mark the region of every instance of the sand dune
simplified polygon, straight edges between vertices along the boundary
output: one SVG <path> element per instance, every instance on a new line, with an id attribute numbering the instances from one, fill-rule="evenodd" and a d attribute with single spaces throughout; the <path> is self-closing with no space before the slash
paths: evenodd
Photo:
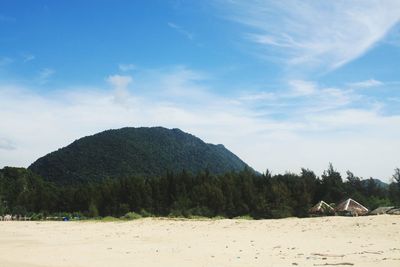
<path id="1" fill-rule="evenodd" d="M 355 217 L 357 218 L 337 217 L 248 221 L 244 220 L 178 220 L 150 218 L 127 222 L 0 222 L 0 267 L 42 267 L 121 266 L 260 266 L 400 266 L 400 216 L 383 216 Z"/>

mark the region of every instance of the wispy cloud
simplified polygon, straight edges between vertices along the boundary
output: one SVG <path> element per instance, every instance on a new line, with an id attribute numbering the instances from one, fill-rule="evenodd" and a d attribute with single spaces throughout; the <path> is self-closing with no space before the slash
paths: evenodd
<path id="1" fill-rule="evenodd" d="M 256 93 L 244 94 L 244 95 L 239 97 L 239 100 L 242 101 L 259 101 L 272 100 L 276 98 L 276 94 L 269 92 L 260 92 Z"/>
<path id="2" fill-rule="evenodd" d="M 50 68 L 45 68 L 39 71 L 37 79 L 40 84 L 45 84 L 49 82 L 50 77 L 54 75 L 56 71 Z"/>
<path id="3" fill-rule="evenodd" d="M 321 114 L 334 112 L 338 110 L 349 108 L 353 105 L 358 105 L 361 101 L 363 107 L 370 108 L 374 102 L 369 103 L 363 99 L 362 95 L 356 93 L 350 89 L 321 86 L 317 82 L 301 80 L 289 80 L 286 85 L 282 84 L 276 92 L 261 92 L 254 94 L 240 96 L 238 100 L 240 104 L 249 105 L 249 109 L 253 109 L 262 114 L 267 114 L 279 120 L 296 120 L 300 118 L 305 118 L 315 113 Z"/>
<path id="4" fill-rule="evenodd" d="M 121 103 L 125 103 L 130 95 L 129 88 L 128 88 L 132 81 L 133 80 L 131 76 L 125 75 L 110 75 L 106 80 L 112 87 L 114 91 L 114 97 L 115 101 Z"/>
<path id="5" fill-rule="evenodd" d="M 16 149 L 16 148 L 13 142 L 9 139 L 0 137 L 0 150 L 12 150 Z"/>
<path id="6" fill-rule="evenodd" d="M 227 17 L 249 27 L 246 36 L 252 41 L 260 45 L 266 49 L 262 56 L 269 56 L 278 54 L 288 65 L 305 65 L 313 67 L 322 67 L 328 70 L 337 68 L 361 56 L 382 39 L 400 20 L 400 1 L 394 0 L 379 0 L 361 1 L 357 0 L 317 1 L 309 0 L 299 1 L 295 0 L 275 1 L 268 1 L 252 0 L 246 1 L 232 0 L 228 1 L 219 0 L 221 8 L 226 10 Z"/>
<path id="7" fill-rule="evenodd" d="M 126 89 L 131 82 L 132 82 L 132 78 L 131 76 L 123 75 L 111 75 L 106 79 L 113 87 L 117 88 L 121 88 Z"/>
<path id="8" fill-rule="evenodd" d="M 292 88 L 292 92 L 296 95 L 310 95 L 315 93 L 317 89 L 317 87 L 315 83 L 313 82 L 301 80 L 292 80 L 288 82 L 290 83 L 289 84 Z"/>
<path id="9" fill-rule="evenodd" d="M 348 85 L 353 88 L 365 88 L 376 87 L 384 85 L 384 83 L 378 80 L 372 79 L 367 80 L 358 82 L 350 83 Z"/>
<path id="10" fill-rule="evenodd" d="M 4 57 L 0 58 L 0 67 L 5 66 L 11 64 L 14 60 L 11 58 L 7 57 Z"/>
<path id="11" fill-rule="evenodd" d="M 136 66 L 133 64 L 119 64 L 118 66 L 119 70 L 122 70 L 120 71 L 126 72 L 136 69 Z"/>
<path id="12" fill-rule="evenodd" d="M 31 54 L 22 54 L 22 58 L 24 63 L 34 60 L 36 57 L 35 55 Z"/>
<path id="13" fill-rule="evenodd" d="M 211 143 L 222 143 L 258 170 L 262 171 L 268 168 L 275 172 L 296 171 L 305 166 L 320 172 L 329 162 L 333 162 L 340 171 L 349 169 L 362 176 L 389 177 L 393 169 L 398 163 L 397 156 L 400 145 L 400 114 L 384 115 L 371 103 L 359 98 L 363 90 L 349 90 L 322 86 L 312 81 L 297 81 L 274 93 L 268 92 L 227 97 L 215 94 L 206 74 L 182 66 L 137 72 L 136 77 L 117 75 L 111 75 L 105 80 L 111 85 L 111 89 L 79 87 L 41 95 L 26 87 L 0 85 L 0 119 L 6 127 L 0 128 L 0 136 L 9 140 L 13 140 L 15 149 L 0 154 L 0 164 L 26 166 L 38 157 L 67 144 L 80 137 L 107 129 L 129 126 L 152 126 L 159 125 L 172 128 L 177 127 L 194 134 Z M 308 94 L 293 94 L 293 84 Z M 123 92 L 121 96 L 124 101 L 115 101 L 119 89 Z M 364 101 L 362 108 L 357 106 L 357 101 Z"/>
<path id="14" fill-rule="evenodd" d="M 171 28 L 175 30 L 179 33 L 183 35 L 188 39 L 190 40 L 194 40 L 194 34 L 186 30 L 182 27 L 174 23 L 170 22 L 168 22 L 167 25 Z"/>

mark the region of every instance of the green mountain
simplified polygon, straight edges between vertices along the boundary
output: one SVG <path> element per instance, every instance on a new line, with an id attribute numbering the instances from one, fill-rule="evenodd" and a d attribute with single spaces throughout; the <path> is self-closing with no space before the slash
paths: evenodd
<path id="1" fill-rule="evenodd" d="M 168 171 L 179 172 L 185 170 L 194 174 L 207 169 L 210 173 L 219 174 L 231 171 L 239 171 L 247 167 L 245 163 L 222 145 L 207 144 L 197 137 L 177 129 L 168 129 L 160 127 L 148 128 L 124 128 L 116 130 L 109 130 L 79 139 L 67 146 L 38 159 L 28 168 L 33 172 L 39 174 L 47 180 L 62 184 L 72 184 L 91 181 L 100 181 L 106 178 L 120 178 L 134 176 L 152 177 L 163 175 Z"/>
<path id="2" fill-rule="evenodd" d="M 379 179 L 373 178 L 369 178 L 371 179 L 361 180 L 361 184 L 365 187 L 371 186 L 370 185 L 371 181 L 372 182 L 376 184 L 379 188 L 386 189 L 389 187 L 389 184 L 388 184 L 384 182 Z"/>

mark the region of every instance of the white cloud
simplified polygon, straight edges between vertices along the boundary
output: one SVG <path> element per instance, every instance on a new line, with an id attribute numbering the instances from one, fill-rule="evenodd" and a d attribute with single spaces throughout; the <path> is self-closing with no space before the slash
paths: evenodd
<path id="1" fill-rule="evenodd" d="M 0 67 L 5 66 L 13 62 L 14 60 L 8 57 L 2 57 L 4 58 L 0 58 Z"/>
<path id="2" fill-rule="evenodd" d="M 108 77 L 107 80 L 113 87 L 117 88 L 121 88 L 126 89 L 131 82 L 132 82 L 132 77 L 130 76 L 116 75 L 112 75 Z"/>
<path id="3" fill-rule="evenodd" d="M 122 70 L 120 71 L 126 72 L 136 69 L 136 66 L 133 64 L 119 64 L 118 66 L 119 70 Z"/>
<path id="4" fill-rule="evenodd" d="M 326 111 L 330 111 L 344 108 L 349 105 L 361 101 L 362 95 L 357 94 L 351 90 L 337 88 L 320 86 L 317 82 L 305 80 L 289 80 L 286 87 L 280 88 L 279 91 L 272 93 L 266 92 L 258 94 L 259 95 L 264 94 L 269 97 L 268 99 L 264 98 L 257 98 L 257 96 L 252 98 L 253 102 L 261 100 L 269 100 L 268 105 L 276 111 L 286 116 L 305 116 L 303 115 L 317 112 L 318 113 Z M 364 106 L 369 106 L 369 102 L 363 102 Z"/>
<path id="5" fill-rule="evenodd" d="M 0 150 L 14 150 L 15 148 L 15 146 L 12 141 L 6 138 L 4 138 L 0 137 Z"/>
<path id="6" fill-rule="evenodd" d="M 44 84 L 48 83 L 49 80 L 51 76 L 53 76 L 55 74 L 55 70 L 54 70 L 50 68 L 45 68 L 41 70 L 40 70 L 37 78 L 38 82 L 43 85 Z"/>
<path id="7" fill-rule="evenodd" d="M 130 95 L 129 88 L 128 89 L 129 86 L 132 82 L 132 77 L 127 75 L 123 76 L 124 75 L 111 75 L 106 79 L 113 88 L 114 92 L 114 98 L 116 102 L 122 103 L 126 102 Z"/>
<path id="8" fill-rule="evenodd" d="M 400 0 L 371 0 L 367 1 L 355 0 L 317 1 L 309 0 L 299 1 L 295 0 L 275 1 L 264 1 L 254 0 L 244 1 L 232 0 L 228 1 L 219 0 L 220 6 L 229 14 L 228 18 L 250 27 L 247 35 L 249 39 L 267 49 L 263 55 L 280 54 L 287 64 L 309 66 L 330 69 L 335 69 L 361 56 L 383 38 L 400 20 Z"/>
<path id="9" fill-rule="evenodd" d="M 316 91 L 316 85 L 314 82 L 299 80 L 293 80 L 289 81 L 289 84 L 292 88 L 292 92 L 296 95 L 307 95 L 314 94 Z"/>
<path id="10" fill-rule="evenodd" d="M 374 79 L 371 79 L 367 80 L 358 82 L 350 83 L 348 85 L 353 88 L 365 88 L 376 87 L 384 85 L 384 83 L 380 81 Z"/>
<path id="11" fill-rule="evenodd" d="M 22 55 L 23 61 L 24 63 L 34 60 L 36 58 L 35 55 L 31 54 L 24 54 Z"/>
<path id="12" fill-rule="evenodd" d="M 330 161 L 342 172 L 349 169 L 358 175 L 366 177 L 372 176 L 385 179 L 389 178 L 395 166 L 400 166 L 398 156 L 400 129 L 400 115 L 387 116 L 380 114 L 380 109 L 373 109 L 366 102 L 363 109 L 349 106 L 357 97 L 337 88 L 322 87 L 313 81 L 315 93 L 295 96 L 291 92 L 292 88 L 288 87 L 285 93 L 269 95 L 267 91 L 244 100 L 242 96 L 228 98 L 211 93 L 211 88 L 207 84 L 207 75 L 184 67 L 175 67 L 170 69 L 154 70 L 138 73 L 133 85 L 131 76 L 112 75 L 107 78 L 113 89 L 76 87 L 42 95 L 29 88 L 5 85 L 0 85 L 0 120 L 5 127 L 0 127 L 0 136 L 5 140 L 12 140 L 13 150 L 0 150 L 0 165 L 27 166 L 37 158 L 68 144 L 78 138 L 107 129 L 131 126 L 162 126 L 172 128 L 176 127 L 193 134 L 210 143 L 221 143 L 251 165 L 261 172 L 268 168 L 276 173 L 288 170 L 299 171 L 301 167 L 311 168 L 320 174 Z M 115 101 L 117 88 L 125 90 L 134 89 L 135 93 L 124 98 L 124 102 Z M 279 112 L 285 116 L 275 118 L 275 112 Z M 271 105 L 262 106 L 266 102 Z M 147 88 L 153 88 L 152 93 Z"/>
<path id="13" fill-rule="evenodd" d="M 174 23 L 170 22 L 168 22 L 167 25 L 171 28 L 175 30 L 179 33 L 183 35 L 188 39 L 190 40 L 194 40 L 194 34 L 186 30 L 182 27 Z"/>
<path id="14" fill-rule="evenodd" d="M 261 92 L 257 93 L 247 93 L 240 97 L 239 96 L 239 100 L 244 101 L 260 101 L 269 100 L 273 100 L 276 98 L 276 94 L 269 92 Z"/>

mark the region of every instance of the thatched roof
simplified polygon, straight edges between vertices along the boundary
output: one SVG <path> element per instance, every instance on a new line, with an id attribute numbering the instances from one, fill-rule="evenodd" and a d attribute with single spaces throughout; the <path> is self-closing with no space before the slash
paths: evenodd
<path id="1" fill-rule="evenodd" d="M 390 210 L 386 213 L 388 214 L 393 215 L 400 215 L 400 208 L 394 208 Z"/>
<path id="2" fill-rule="evenodd" d="M 356 201 L 350 198 L 340 203 L 335 209 L 336 212 L 341 213 L 348 213 L 354 215 L 365 215 L 369 210 L 365 207 Z"/>
<path id="3" fill-rule="evenodd" d="M 385 214 L 389 212 L 393 209 L 394 209 L 393 205 L 392 207 L 379 207 L 369 213 L 370 215 L 374 215 Z"/>
<path id="4" fill-rule="evenodd" d="M 322 200 L 315 205 L 311 208 L 309 209 L 309 213 L 316 214 L 321 213 L 325 214 L 330 213 L 334 213 L 334 209 L 328 204 Z"/>

